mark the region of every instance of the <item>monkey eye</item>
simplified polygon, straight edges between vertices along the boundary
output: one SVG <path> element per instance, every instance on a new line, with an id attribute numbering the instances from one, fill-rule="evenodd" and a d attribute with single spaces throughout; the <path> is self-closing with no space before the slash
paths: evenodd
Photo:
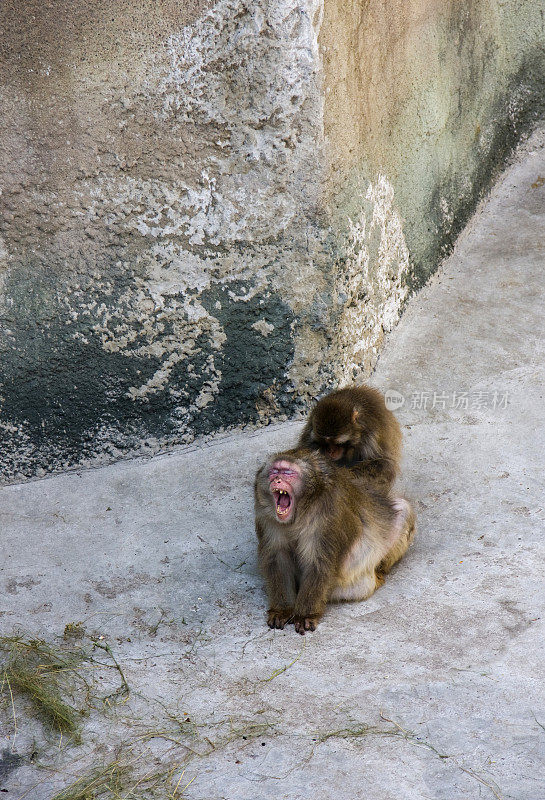
<path id="1" fill-rule="evenodd" d="M 293 476 L 297 474 L 295 470 L 291 470 L 287 468 L 277 469 L 279 468 L 272 468 L 269 472 L 269 477 L 279 476 L 277 475 Z"/>

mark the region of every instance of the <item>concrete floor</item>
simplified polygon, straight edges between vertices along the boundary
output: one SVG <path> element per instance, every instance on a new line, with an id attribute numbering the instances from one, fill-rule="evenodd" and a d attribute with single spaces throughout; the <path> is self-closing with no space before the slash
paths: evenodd
<path id="1" fill-rule="evenodd" d="M 149 760 L 186 769 L 175 794 L 196 800 L 249 799 L 471 800 L 475 798 L 545 800 L 545 531 L 543 398 L 545 383 L 545 132 L 537 133 L 523 149 L 460 239 L 454 255 L 409 306 L 382 355 L 372 383 L 406 397 L 398 416 L 405 430 L 404 490 L 414 499 L 420 517 L 417 541 L 383 586 L 368 602 L 330 607 L 316 633 L 300 638 L 292 628 L 272 633 L 265 627 L 265 599 L 257 567 L 250 492 L 255 468 L 267 452 L 293 443 L 301 423 L 289 423 L 249 435 L 233 434 L 198 449 L 0 489 L 2 544 L 0 627 L 5 636 L 15 629 L 55 640 L 69 623 L 82 622 L 86 635 L 77 644 L 108 643 L 132 689 L 111 714 L 96 707 L 84 722 L 81 746 L 49 733 L 16 698 L 16 727 L 5 690 L 0 741 L 0 786 L 6 798 L 45 799 L 121 748 L 147 742 L 139 763 L 145 771 Z M 195 724 L 193 746 L 146 736 L 145 730 L 180 717 Z M 143 783 L 129 797 L 143 797 Z"/>

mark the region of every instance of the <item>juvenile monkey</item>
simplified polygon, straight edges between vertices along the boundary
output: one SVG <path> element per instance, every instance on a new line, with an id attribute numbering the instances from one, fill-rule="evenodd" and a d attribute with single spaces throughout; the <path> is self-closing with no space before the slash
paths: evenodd
<path id="1" fill-rule="evenodd" d="M 365 386 L 351 387 L 332 392 L 319 400 L 311 412 L 299 440 L 299 446 L 320 450 L 339 465 L 347 467 L 366 482 L 369 488 L 384 492 L 390 490 L 399 472 L 401 455 L 402 439 L 401 429 L 393 413 L 386 407 L 384 397 L 377 389 Z"/>
<path id="2" fill-rule="evenodd" d="M 267 622 L 271 628 L 283 628 L 286 623 L 293 622 L 297 633 L 315 630 L 328 601 L 363 600 L 369 597 L 382 582 L 382 577 L 404 554 L 415 534 L 415 515 L 407 500 L 369 491 L 349 470 L 342 469 L 318 451 L 297 448 L 273 456 L 258 470 L 255 483 L 255 518 L 260 568 L 265 579 L 269 604 Z"/>

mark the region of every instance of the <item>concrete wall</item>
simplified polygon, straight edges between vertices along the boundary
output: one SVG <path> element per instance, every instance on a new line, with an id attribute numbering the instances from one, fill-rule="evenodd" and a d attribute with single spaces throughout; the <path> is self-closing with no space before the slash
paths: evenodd
<path id="1" fill-rule="evenodd" d="M 545 107 L 544 2 L 508 0 L 381 2 L 330 0 L 109 1 L 57 0 L 53 3 L 4 1 L 1 8 L 0 135 L 1 228 L 0 253 L 0 459 L 4 478 L 29 476 L 130 452 L 147 452 L 229 426 L 284 417 L 326 388 L 370 373 L 386 330 L 394 326 L 406 298 L 435 268 L 513 144 Z"/>
<path id="2" fill-rule="evenodd" d="M 327 2 L 320 36 L 323 51 L 325 107 L 324 114 L 329 160 L 329 201 L 338 241 L 348 220 L 346 259 L 340 264 L 345 279 L 362 274 L 358 260 L 369 264 L 365 282 L 356 277 L 341 317 L 341 339 L 344 362 L 355 375 L 362 358 L 371 367 L 385 327 L 389 328 L 404 300 L 404 290 L 399 291 L 397 277 L 411 291 L 422 285 L 445 255 L 520 136 L 545 113 L 545 0 L 389 0 L 385 2 L 356 2 L 337 0 Z M 378 253 L 371 253 L 373 234 L 373 215 L 377 215 L 377 197 L 381 233 Z"/>

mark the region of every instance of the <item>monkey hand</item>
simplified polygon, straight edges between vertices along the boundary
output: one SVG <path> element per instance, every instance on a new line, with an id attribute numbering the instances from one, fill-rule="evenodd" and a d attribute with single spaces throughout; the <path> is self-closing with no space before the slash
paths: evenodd
<path id="1" fill-rule="evenodd" d="M 273 608 L 268 609 L 267 623 L 270 628 L 283 629 L 286 623 L 292 620 L 293 616 L 293 609 L 283 608 Z"/>
<path id="2" fill-rule="evenodd" d="M 305 635 L 306 631 L 315 631 L 321 615 L 317 614 L 312 614 L 308 615 L 293 615 L 293 621 L 296 632 L 302 635 Z"/>

